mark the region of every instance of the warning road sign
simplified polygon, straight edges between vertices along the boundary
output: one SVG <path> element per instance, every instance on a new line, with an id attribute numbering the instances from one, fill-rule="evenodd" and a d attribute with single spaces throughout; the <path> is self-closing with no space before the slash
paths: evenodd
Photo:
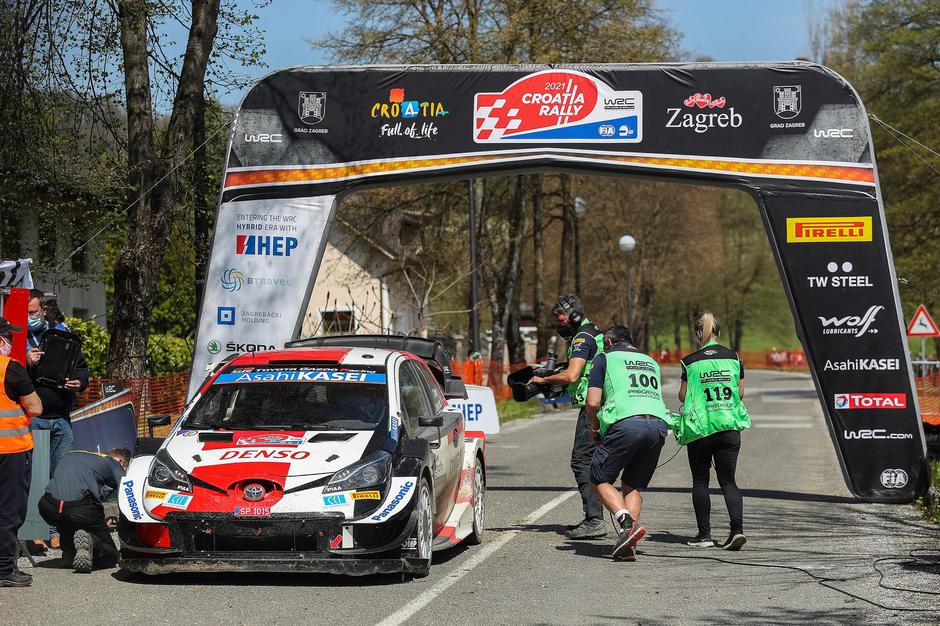
<path id="1" fill-rule="evenodd" d="M 907 328 L 907 335 L 913 337 L 933 337 L 940 336 L 940 330 L 922 303 L 916 311 Z"/>

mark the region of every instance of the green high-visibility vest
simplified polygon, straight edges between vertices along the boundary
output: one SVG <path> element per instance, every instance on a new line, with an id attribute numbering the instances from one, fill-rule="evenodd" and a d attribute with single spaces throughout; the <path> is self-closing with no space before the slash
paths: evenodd
<path id="1" fill-rule="evenodd" d="M 605 435 L 610 426 L 618 421 L 638 415 L 652 415 L 670 423 L 670 414 L 662 398 L 660 366 L 653 358 L 634 349 L 609 351 L 605 353 L 606 365 L 603 395 L 603 404 L 599 413 L 600 435 Z"/>
<path id="2" fill-rule="evenodd" d="M 741 364 L 735 352 L 714 342 L 708 342 L 697 352 L 684 358 L 682 362 L 687 377 L 687 391 L 676 433 L 677 440 L 680 446 L 715 433 L 730 430 L 742 430 L 750 427 L 750 419 L 746 408 L 739 395 L 739 382 L 741 378 Z"/>
<path id="3" fill-rule="evenodd" d="M 573 405 L 577 407 L 581 407 L 585 406 L 590 371 L 592 368 L 592 360 L 587 360 L 581 374 L 580 378 L 576 381 L 568 385 L 568 394 Z M 578 329 L 578 333 L 585 332 L 593 334 L 597 349 L 594 356 L 603 352 L 604 341 L 603 334 L 599 331 L 595 325 L 588 320 L 584 319 Z M 568 360 L 570 361 L 575 346 L 578 339 L 574 339 L 569 345 L 567 351 Z"/>

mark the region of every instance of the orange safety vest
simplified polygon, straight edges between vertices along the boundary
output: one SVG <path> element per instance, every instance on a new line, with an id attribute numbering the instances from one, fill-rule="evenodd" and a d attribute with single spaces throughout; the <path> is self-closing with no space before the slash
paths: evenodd
<path id="1" fill-rule="evenodd" d="M 0 454 L 9 454 L 27 451 L 33 449 L 33 440 L 29 429 L 30 420 L 17 400 L 11 399 L 6 395 L 4 386 L 6 374 L 11 358 L 0 356 Z"/>

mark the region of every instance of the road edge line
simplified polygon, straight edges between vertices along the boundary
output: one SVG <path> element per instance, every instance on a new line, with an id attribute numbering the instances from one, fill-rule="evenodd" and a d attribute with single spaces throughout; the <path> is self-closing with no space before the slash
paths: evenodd
<path id="1" fill-rule="evenodd" d="M 516 529 L 506 533 L 495 541 L 486 545 L 476 554 L 471 557 L 467 562 L 398 610 L 377 624 L 377 626 L 398 626 L 404 623 L 419 611 L 510 541 L 523 531 Z M 521 520 L 517 525 L 524 526 L 535 522 L 568 499 L 580 492 L 573 490 L 561 494 L 540 507 Z"/>

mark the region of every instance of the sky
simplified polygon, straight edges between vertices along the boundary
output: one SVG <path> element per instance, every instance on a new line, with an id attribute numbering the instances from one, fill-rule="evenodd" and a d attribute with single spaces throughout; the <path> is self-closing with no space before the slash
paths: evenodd
<path id="1" fill-rule="evenodd" d="M 655 0 L 657 5 L 669 14 L 673 23 L 684 35 L 682 46 L 690 60 L 705 54 L 716 61 L 766 61 L 789 60 L 809 54 L 806 11 L 815 5 L 818 9 L 825 5 L 825 0 L 776 2 L 764 0 Z M 324 52 L 313 48 L 307 41 L 342 29 L 345 17 L 324 0 L 272 0 L 271 5 L 259 11 L 259 25 L 265 32 L 267 54 L 265 58 L 267 67 L 251 71 L 258 78 L 273 70 L 294 65 L 328 63 L 329 59 Z M 241 94 L 222 94 L 222 102 L 227 105 L 237 104 Z M 248 9 L 253 5 L 253 0 L 237 0 Z"/>

